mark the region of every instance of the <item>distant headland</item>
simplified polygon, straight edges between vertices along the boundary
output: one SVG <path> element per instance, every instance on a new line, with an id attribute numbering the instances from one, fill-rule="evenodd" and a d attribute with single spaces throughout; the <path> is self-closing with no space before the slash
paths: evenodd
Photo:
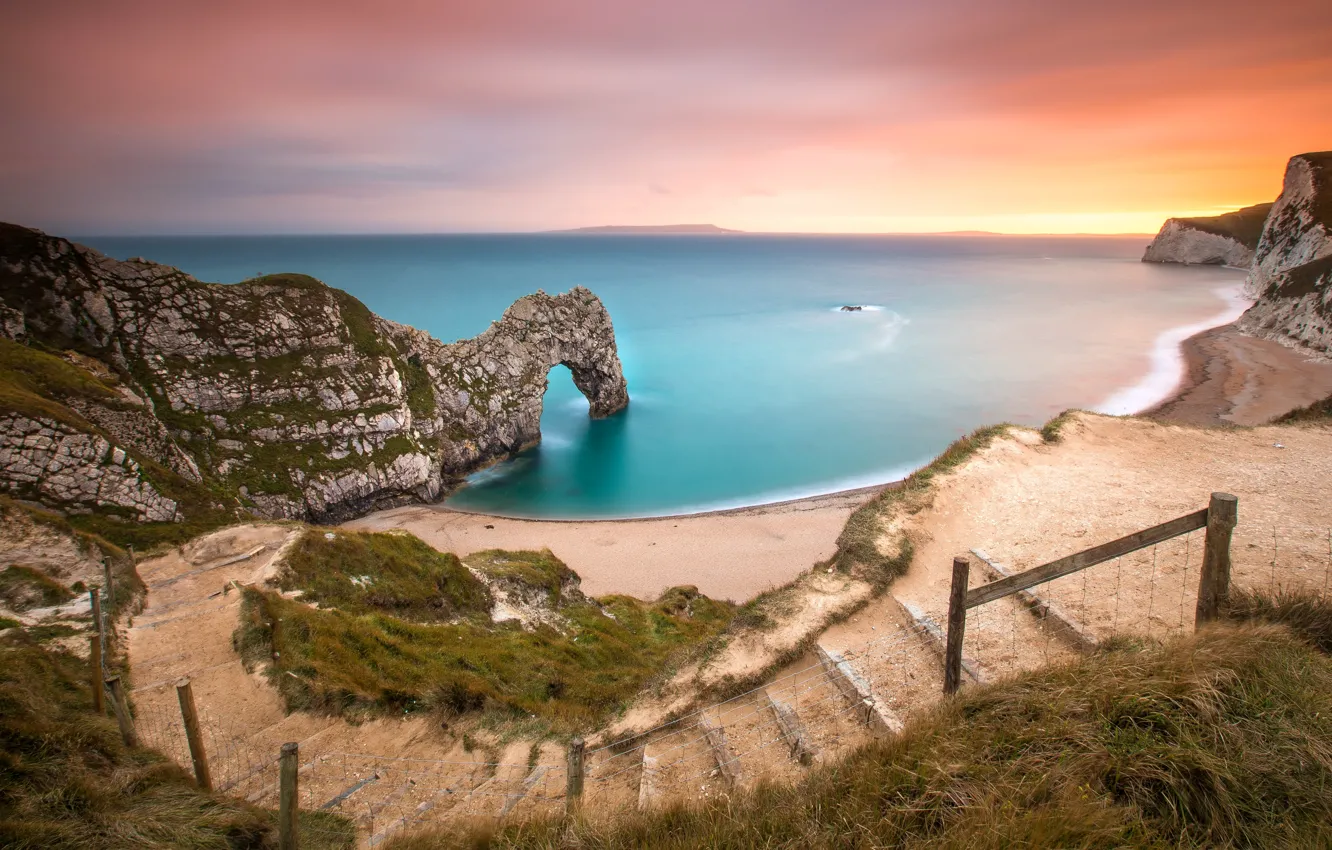
<path id="1" fill-rule="evenodd" d="M 611 234 L 728 234 L 744 233 L 744 231 L 722 228 L 712 224 L 675 224 L 671 225 L 646 225 L 640 226 L 618 225 L 595 226 L 561 230 L 545 231 L 550 233 Z"/>

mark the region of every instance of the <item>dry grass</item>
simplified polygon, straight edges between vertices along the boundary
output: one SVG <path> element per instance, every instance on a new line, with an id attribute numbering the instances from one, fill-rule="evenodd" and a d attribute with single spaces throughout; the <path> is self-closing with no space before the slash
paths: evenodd
<path id="1" fill-rule="evenodd" d="M 1068 667 L 1052 668 L 965 693 L 910 724 L 904 736 L 865 748 L 840 763 L 817 770 L 796 787 L 770 787 L 703 805 L 603 819 L 527 822 L 493 832 L 412 834 L 391 843 L 392 850 L 476 847 L 510 848 L 1041 847 L 1314 847 L 1332 842 L 1332 661 L 1278 625 L 1219 626 L 1163 645 L 1127 642 Z"/>
<path id="2" fill-rule="evenodd" d="M 122 743 L 113 721 L 94 715 L 85 662 L 63 653 L 45 651 L 17 629 L 0 638 L 0 846 L 10 848 L 72 848 L 95 850 L 106 848 L 214 848 L 221 850 L 276 848 L 276 813 L 201 792 L 178 766 L 150 749 L 129 750 Z M 352 846 L 353 831 L 345 820 L 322 812 L 304 816 L 302 846 L 308 850 Z"/>
<path id="3" fill-rule="evenodd" d="M 247 588 L 235 644 L 248 663 L 262 663 L 290 709 L 320 710 L 352 717 L 434 711 L 454 715 L 483 709 L 523 719 L 537 718 L 560 734 L 590 729 L 685 657 L 700 650 L 731 621 L 735 606 L 706 598 L 691 587 L 671 588 L 652 604 L 621 595 L 588 600 L 580 594 L 563 596 L 560 587 L 573 573 L 550 553 L 488 551 L 468 560 L 509 588 L 522 585 L 551 603 L 563 626 L 543 624 L 529 629 L 512 620 L 494 624 L 476 609 L 471 582 L 486 590 L 466 569 L 454 576 L 455 557 L 437 553 L 413 537 L 397 534 L 345 535 L 341 531 L 332 543 L 338 559 L 321 565 L 315 557 L 284 579 L 284 586 L 305 591 L 337 608 L 319 608 Z M 461 615 L 448 622 L 433 614 L 432 597 Z M 433 559 L 416 562 L 398 550 L 423 546 Z M 402 615 L 422 611 L 430 615 L 409 619 Z M 350 577 L 373 579 L 352 584 Z"/>
<path id="4" fill-rule="evenodd" d="M 897 486 L 886 489 L 852 513 L 837 540 L 837 552 L 832 560 L 840 570 L 849 571 L 858 568 L 880 590 L 907 571 L 913 555 L 913 547 L 909 538 L 901 537 L 894 552 L 886 553 L 880 548 L 879 540 L 884 531 L 883 520 L 893 509 L 917 499 L 929 490 L 935 477 L 952 470 L 1009 430 L 1010 424 L 1000 424 L 980 428 L 951 444 L 929 464 L 913 473 Z"/>

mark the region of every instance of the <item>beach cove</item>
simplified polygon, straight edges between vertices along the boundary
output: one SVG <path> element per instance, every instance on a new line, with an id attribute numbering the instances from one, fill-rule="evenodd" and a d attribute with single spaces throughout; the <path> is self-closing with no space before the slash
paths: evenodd
<path id="1" fill-rule="evenodd" d="M 650 599 L 671 585 L 690 584 L 709 596 L 743 601 L 791 581 L 835 554 L 837 538 L 851 512 L 880 491 L 882 485 L 766 505 L 670 517 L 622 520 L 564 521 L 517 519 L 456 510 L 445 505 L 413 506 L 377 512 L 347 524 L 347 528 L 365 531 L 405 530 L 441 550 L 464 556 L 485 549 L 550 549 L 582 577 L 584 591 L 594 595 L 621 593 Z M 1332 395 L 1332 362 L 1276 343 L 1242 334 L 1230 323 L 1197 332 L 1175 346 L 1187 367 L 1167 398 L 1141 413 L 1147 418 L 1188 427 L 1223 425 L 1253 426 Z"/>

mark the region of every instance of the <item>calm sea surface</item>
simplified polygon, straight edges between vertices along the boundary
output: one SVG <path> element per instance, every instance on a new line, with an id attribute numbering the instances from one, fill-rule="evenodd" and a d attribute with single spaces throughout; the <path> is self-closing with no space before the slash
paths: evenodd
<path id="1" fill-rule="evenodd" d="M 894 480 L 928 460 L 960 435 L 982 424 L 1006 421 L 1037 425 L 1070 406 L 1128 413 L 1167 395 L 1179 377 L 1178 342 L 1190 333 L 1237 315 L 1240 272 L 1141 264 L 1145 238 L 714 236 L 451 235 L 447 236 L 87 238 L 81 241 L 119 258 L 140 255 L 179 267 L 205 281 L 235 282 L 261 273 L 302 271 L 353 294 L 382 316 L 424 329 L 446 341 L 479 334 L 516 298 L 539 289 L 555 293 L 582 284 L 599 294 L 612 314 L 632 402 L 625 414 L 593 422 L 566 369 L 557 366 L 546 394 L 540 447 L 479 474 L 449 502 L 456 507 L 516 516 L 573 518 L 660 515 L 762 503 Z M 861 313 L 838 312 L 843 304 L 866 305 Z"/>

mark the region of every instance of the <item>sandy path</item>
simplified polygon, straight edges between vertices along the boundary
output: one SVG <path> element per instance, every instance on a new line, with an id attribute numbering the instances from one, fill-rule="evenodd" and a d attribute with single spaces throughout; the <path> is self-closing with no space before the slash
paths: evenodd
<path id="1" fill-rule="evenodd" d="M 1332 396 L 1332 360 L 1315 358 L 1272 341 L 1244 335 L 1233 325 L 1226 325 L 1195 335 L 1182 344 L 1189 374 L 1186 385 L 1174 396 L 1146 414 L 1163 421 L 1196 425 L 1256 425 L 1265 423 L 1289 411 Z"/>
<path id="2" fill-rule="evenodd" d="M 139 566 L 149 589 L 146 606 L 128 628 L 132 694 L 140 736 L 189 770 L 190 764 L 174 684 L 183 676 L 190 677 L 216 789 L 261 805 L 276 805 L 276 757 L 283 742 L 299 742 L 301 807 L 315 809 L 357 786 L 335 809 L 354 818 L 366 839 L 407 819 L 426 821 L 455 816 L 495 817 L 512 800 L 511 815 L 529 811 L 535 804 L 518 793 L 563 795 L 563 752 L 552 746 L 543 747 L 536 762 L 550 772 L 524 789 L 532 768 L 528 742 L 469 751 L 431 718 L 379 719 L 353 725 L 341 719 L 298 712 L 287 715 L 276 692 L 259 673 L 247 673 L 231 643 L 240 610 L 238 591 L 222 592 L 232 581 L 245 585 L 263 580 L 283 544 L 301 532 L 285 525 L 256 524 L 229 528 Z"/>
<path id="3" fill-rule="evenodd" d="M 939 483 L 931 507 L 912 520 L 917 547 L 913 568 L 890 588 L 893 596 L 945 620 L 952 557 L 976 547 L 1019 571 L 1205 507 L 1211 491 L 1228 491 L 1239 497 L 1239 522 L 1232 547 L 1235 585 L 1327 587 L 1332 575 L 1332 427 L 1278 427 L 1207 431 L 1142 421 L 1080 414 L 1065 429 L 1063 442 L 1049 447 L 1032 431 L 996 443 Z M 1100 639 L 1121 633 L 1149 631 L 1157 635 L 1192 626 L 1202 534 L 1198 532 L 1037 588 L 1041 594 L 1055 600 Z M 1057 656 L 1068 651 L 1035 626 L 1036 619 L 1009 599 L 974 609 L 968 620 L 967 652 L 995 676 L 1044 663 L 1053 645 Z M 824 644 L 852 644 L 865 638 L 864 622 L 893 622 L 892 598 L 874 603 L 853 622 L 832 628 L 823 638 Z M 972 583 L 985 580 L 973 564 Z"/>
<path id="4" fill-rule="evenodd" d="M 542 521 L 510 519 L 458 512 L 436 506 L 408 507 L 378 512 L 345 524 L 347 528 L 359 530 L 406 529 L 439 550 L 463 556 L 494 547 L 513 550 L 549 548 L 582 578 L 584 592 L 594 596 L 618 593 L 651 600 L 672 585 L 694 585 L 711 598 L 744 601 L 768 589 L 788 583 L 816 563 L 835 553 L 835 542 L 851 512 L 874 493 L 870 489 L 732 511 L 657 519 L 614 521 Z"/>

